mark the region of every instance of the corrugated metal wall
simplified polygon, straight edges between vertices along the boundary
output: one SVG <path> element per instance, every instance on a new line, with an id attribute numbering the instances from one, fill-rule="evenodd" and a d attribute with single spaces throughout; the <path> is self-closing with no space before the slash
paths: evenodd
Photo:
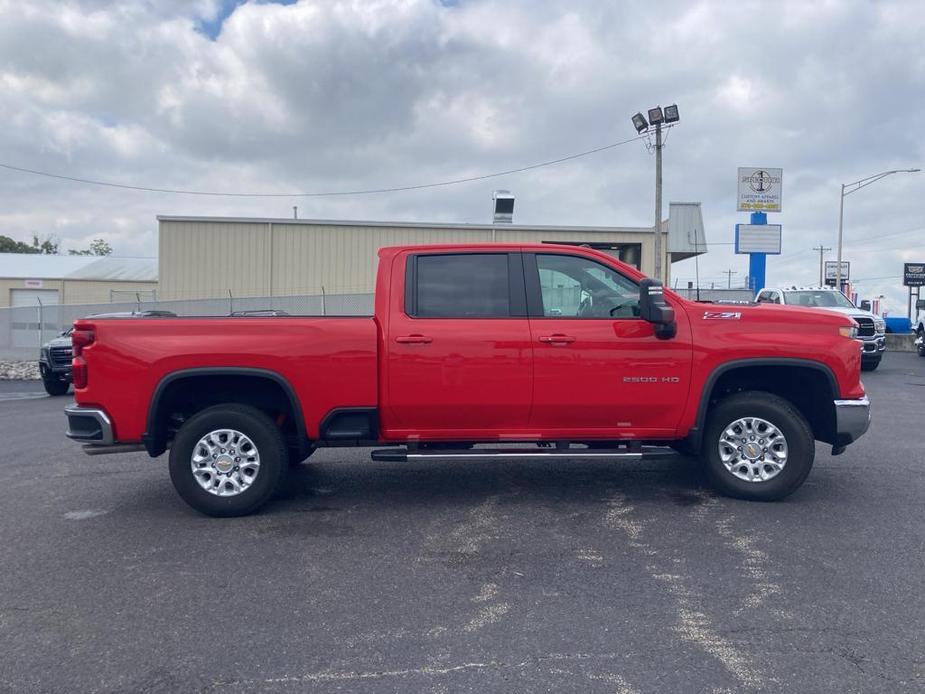
<path id="1" fill-rule="evenodd" d="M 446 227 L 327 224 L 317 222 L 228 220 L 160 219 L 158 298 L 170 300 L 228 296 L 229 289 L 234 296 L 264 296 L 317 293 L 323 289 L 331 293 L 372 292 L 374 287 L 378 248 L 395 245 L 488 242 L 493 240 L 491 227 Z M 498 242 L 587 241 L 642 244 L 643 271 L 652 273 L 652 234 L 635 231 L 577 231 L 570 229 L 532 230 L 498 225 L 494 230 L 494 240 Z"/>
<path id="2" fill-rule="evenodd" d="M 105 303 L 110 302 L 110 290 L 137 291 L 149 291 L 158 287 L 157 282 L 133 282 L 82 280 L 56 280 L 42 279 L 42 289 L 58 290 L 59 296 L 59 303 L 64 304 Z M 10 305 L 11 289 L 20 289 L 25 288 L 25 280 L 19 279 L 0 279 L 0 307 L 6 307 Z M 121 293 L 114 299 L 124 301 L 131 301 L 130 296 L 125 293 Z"/>

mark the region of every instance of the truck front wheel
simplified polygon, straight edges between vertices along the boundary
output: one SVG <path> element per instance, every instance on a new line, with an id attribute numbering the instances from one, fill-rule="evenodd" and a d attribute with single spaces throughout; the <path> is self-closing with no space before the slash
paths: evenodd
<path id="1" fill-rule="evenodd" d="M 58 396 L 65 395 L 68 391 L 70 383 L 67 379 L 61 378 L 50 372 L 44 372 L 42 376 L 43 385 L 46 393 L 52 396 Z"/>
<path id="2" fill-rule="evenodd" d="M 253 407 L 230 404 L 210 407 L 189 418 L 178 431 L 171 448 L 169 461 L 170 477 L 177 492 L 190 506 L 204 514 L 217 517 L 246 516 L 261 507 L 282 484 L 288 465 L 286 445 L 281 432 L 267 415 Z"/>
<path id="3" fill-rule="evenodd" d="M 717 403 L 709 414 L 703 445 L 702 457 L 708 477 L 717 489 L 726 495 L 747 500 L 770 501 L 781 499 L 795 491 L 805 480 L 813 465 L 815 448 L 813 435 L 806 419 L 787 400 L 766 392 L 746 391 L 731 396 Z"/>

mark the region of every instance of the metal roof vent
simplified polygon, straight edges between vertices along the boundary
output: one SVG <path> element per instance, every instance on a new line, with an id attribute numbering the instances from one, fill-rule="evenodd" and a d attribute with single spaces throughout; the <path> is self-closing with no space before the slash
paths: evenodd
<path id="1" fill-rule="evenodd" d="M 506 190 L 496 190 L 493 194 L 493 223 L 512 223 L 515 199 L 513 194 Z"/>

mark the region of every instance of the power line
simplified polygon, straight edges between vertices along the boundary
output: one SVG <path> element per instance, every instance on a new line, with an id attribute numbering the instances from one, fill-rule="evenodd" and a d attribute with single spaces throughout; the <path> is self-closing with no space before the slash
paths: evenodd
<path id="1" fill-rule="evenodd" d="M 14 171 L 90 185 L 157 193 L 224 197 L 253 197 L 262 198 L 325 197 L 367 195 L 409 191 L 449 186 L 515 174 L 562 163 L 618 147 L 647 137 L 642 135 L 585 151 L 538 163 L 503 171 L 431 183 L 370 189 L 339 191 L 289 193 L 271 193 L 208 191 L 164 188 L 132 185 L 71 176 L 0 163 L 0 168 Z"/>

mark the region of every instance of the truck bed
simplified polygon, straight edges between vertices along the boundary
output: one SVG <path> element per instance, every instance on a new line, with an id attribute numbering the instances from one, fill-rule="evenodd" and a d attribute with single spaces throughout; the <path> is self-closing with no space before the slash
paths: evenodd
<path id="1" fill-rule="evenodd" d="M 75 400 L 80 405 L 97 406 L 105 402 L 109 412 L 114 413 L 113 429 L 119 441 L 140 441 L 145 432 L 148 409 L 156 388 L 166 375 L 191 369 L 236 368 L 267 371 L 277 374 L 290 383 L 301 406 L 308 437 L 317 437 L 319 423 L 332 408 L 345 405 L 372 407 L 377 406 L 377 325 L 373 317 L 198 317 L 194 318 L 88 319 L 77 321 L 75 328 L 94 330 L 95 341 L 82 352 L 87 363 L 88 379 L 86 387 L 75 389 Z"/>

